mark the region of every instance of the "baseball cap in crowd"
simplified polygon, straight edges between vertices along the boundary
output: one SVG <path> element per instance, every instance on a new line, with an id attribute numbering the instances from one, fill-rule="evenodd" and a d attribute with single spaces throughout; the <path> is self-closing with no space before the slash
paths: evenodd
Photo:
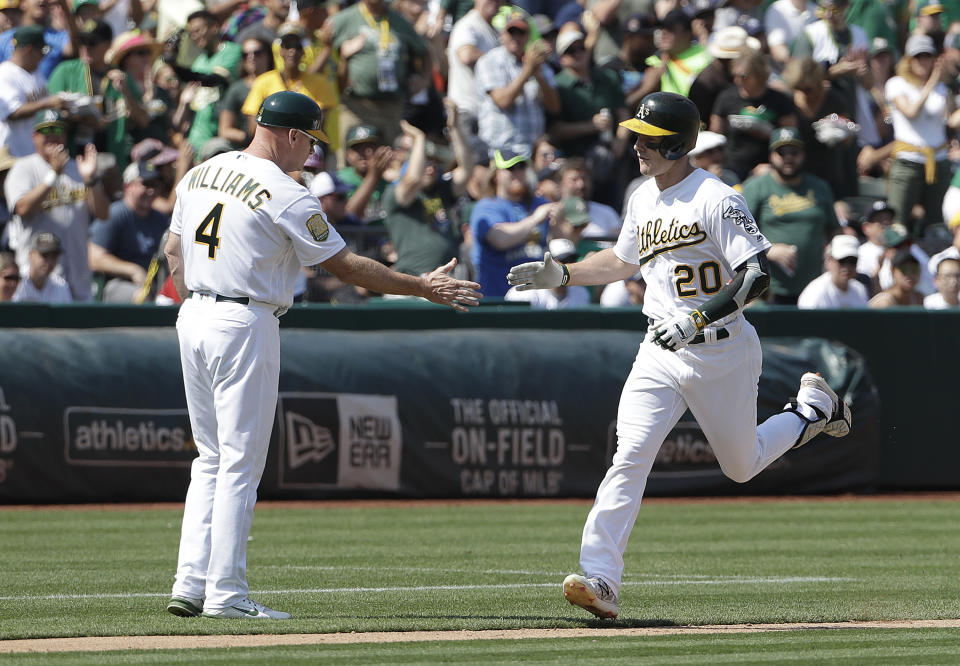
<path id="1" fill-rule="evenodd" d="M 696 157 L 706 152 L 725 145 L 727 139 L 724 135 L 705 130 L 699 132 L 695 147 L 687 154 L 693 157 Z"/>
<path id="2" fill-rule="evenodd" d="M 584 226 L 589 223 L 590 219 L 586 202 L 581 197 L 572 196 L 564 198 L 561 202 L 563 218 L 574 227 L 579 227 Z"/>
<path id="3" fill-rule="evenodd" d="M 885 230 L 883 239 L 885 247 L 890 248 L 896 247 L 910 239 L 909 232 L 902 224 L 897 223 L 891 225 Z"/>
<path id="4" fill-rule="evenodd" d="M 682 9 L 677 8 L 672 10 L 666 14 L 660 23 L 661 28 L 667 29 L 669 30 L 678 26 L 690 30 L 691 26 L 691 17 Z"/>
<path id="5" fill-rule="evenodd" d="M 534 14 L 531 19 L 536 29 L 540 35 L 545 37 L 558 31 L 558 29 L 550 17 L 544 14 Z"/>
<path id="6" fill-rule="evenodd" d="M 232 151 L 234 146 L 226 139 L 222 137 L 213 137 L 205 142 L 202 146 L 197 158 L 199 162 L 205 161 L 217 155 Z"/>
<path id="7" fill-rule="evenodd" d="M 34 237 L 29 249 L 36 251 L 42 255 L 54 253 L 58 254 L 62 253 L 62 245 L 60 239 L 52 233 L 48 232 L 41 232 Z"/>
<path id="8" fill-rule="evenodd" d="M 559 238 L 549 241 L 548 248 L 553 258 L 558 261 L 565 262 L 569 261 L 577 257 L 577 252 L 576 247 L 572 241 L 564 238 Z"/>
<path id="9" fill-rule="evenodd" d="M 0 11 L 9 10 L 13 10 L 20 11 L 19 0 L 0 0 Z"/>
<path id="10" fill-rule="evenodd" d="M 926 54 L 935 55 L 937 52 L 933 39 L 928 35 L 924 34 L 914 34 L 907 40 L 905 48 L 905 55 L 909 57 L 914 57 L 921 54 Z"/>
<path id="11" fill-rule="evenodd" d="M 859 256 L 859 242 L 856 237 L 848 234 L 839 234 L 834 236 L 829 245 L 829 253 L 832 258 L 839 261 L 848 258 L 855 258 Z"/>
<path id="12" fill-rule="evenodd" d="M 687 10 L 692 17 L 697 18 L 715 11 L 720 5 L 720 0 L 694 0 L 687 6 Z"/>
<path id="13" fill-rule="evenodd" d="M 572 46 L 578 42 L 585 40 L 585 35 L 581 32 L 577 30 L 566 30 L 559 33 L 556 44 L 556 50 L 559 55 L 563 55 Z"/>
<path id="14" fill-rule="evenodd" d="M 501 150 L 499 149 L 494 151 L 494 165 L 496 169 L 509 169 L 522 163 L 529 163 L 529 157 L 525 154 L 506 149 Z"/>
<path id="15" fill-rule="evenodd" d="M 503 23 L 502 32 L 511 28 L 518 28 L 529 31 L 530 27 L 529 14 L 521 9 L 516 7 L 505 7 L 500 10 L 499 16 L 502 16 Z"/>
<path id="16" fill-rule="evenodd" d="M 728 60 L 736 58 L 741 54 L 743 48 L 750 48 L 756 50 L 761 50 L 761 43 L 756 39 L 749 36 L 744 28 L 737 26 L 727 26 L 713 33 L 707 45 L 708 52 L 715 58 Z"/>
<path id="17" fill-rule="evenodd" d="M 312 194 L 317 197 L 321 197 L 332 194 L 342 194 L 346 195 L 350 191 L 350 187 L 336 176 L 328 172 L 320 172 L 312 180 L 309 188 Z"/>
<path id="18" fill-rule="evenodd" d="M 911 263 L 919 266 L 919 262 L 916 257 L 913 256 L 909 247 L 898 249 L 891 261 L 891 265 L 896 268 L 901 268 L 905 265 Z"/>
<path id="19" fill-rule="evenodd" d="M 929 16 L 942 13 L 944 12 L 944 8 L 939 0 L 917 0 L 917 16 Z"/>
<path id="20" fill-rule="evenodd" d="M 321 147 L 317 144 L 311 152 L 304 164 L 304 168 L 309 168 L 318 169 L 323 167 L 325 163 L 325 156 Z"/>
<path id="21" fill-rule="evenodd" d="M 794 146 L 804 148 L 805 146 L 798 129 L 791 127 L 782 127 L 774 130 L 771 136 L 769 144 L 769 150 L 774 151 L 783 146 Z"/>
<path id="22" fill-rule="evenodd" d="M 895 49 L 890 44 L 888 40 L 882 37 L 874 37 L 871 42 L 869 51 L 871 55 L 876 55 L 887 52 L 895 55 Z"/>
<path id="23" fill-rule="evenodd" d="M 139 142 L 133 146 L 130 153 L 130 157 L 132 161 L 145 161 L 156 166 L 172 163 L 176 160 L 179 154 L 177 149 L 167 145 L 155 138 L 147 138 Z"/>
<path id="24" fill-rule="evenodd" d="M 13 34 L 13 42 L 15 47 L 29 46 L 33 46 L 41 48 L 46 48 L 44 37 L 44 30 L 41 26 L 35 25 L 30 25 L 17 28 Z"/>
<path id="25" fill-rule="evenodd" d="M 761 20 L 752 16 L 744 14 L 737 19 L 737 25 L 745 30 L 749 36 L 754 37 L 764 32 L 763 24 Z"/>
<path id="26" fill-rule="evenodd" d="M 305 32 L 302 26 L 298 23 L 286 22 L 278 28 L 276 42 L 282 45 L 297 46 L 302 47 L 302 41 L 305 36 Z"/>
<path id="27" fill-rule="evenodd" d="M 653 35 L 657 26 L 657 22 L 650 16 L 646 14 L 634 14 L 628 19 L 624 25 L 624 32 L 628 34 L 642 34 Z"/>
<path id="28" fill-rule="evenodd" d="M 873 202 L 865 212 L 863 221 L 870 222 L 874 221 L 876 217 L 883 213 L 889 212 L 891 215 L 895 215 L 895 209 L 890 206 L 885 200 L 878 200 Z"/>
<path id="29" fill-rule="evenodd" d="M 46 109 L 34 113 L 34 120 L 33 129 L 36 131 L 48 127 L 57 127 L 66 128 L 66 121 L 58 110 L 52 109 Z"/>
<path id="30" fill-rule="evenodd" d="M 378 145 L 382 144 L 382 140 L 377 128 L 371 125 L 356 125 L 349 130 L 346 135 L 346 146 L 349 147 L 361 143 L 373 143 Z"/>
<path id="31" fill-rule="evenodd" d="M 84 22 L 80 29 L 78 37 L 80 44 L 87 46 L 92 46 L 103 43 L 110 43 L 113 39 L 113 31 L 109 24 L 101 20 L 89 20 Z"/>
<path id="32" fill-rule="evenodd" d="M 146 182 L 159 180 L 160 175 L 154 165 L 144 161 L 137 161 L 129 164 L 123 171 L 123 184 L 129 184 L 139 180 Z"/>
<path id="33" fill-rule="evenodd" d="M 99 0 L 74 0 L 73 7 L 73 12 L 77 13 L 80 8 L 86 6 L 93 6 L 99 9 Z"/>

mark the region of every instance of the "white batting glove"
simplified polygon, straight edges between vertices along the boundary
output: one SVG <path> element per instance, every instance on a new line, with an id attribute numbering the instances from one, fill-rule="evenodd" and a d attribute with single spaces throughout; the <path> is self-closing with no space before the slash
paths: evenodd
<path id="1" fill-rule="evenodd" d="M 675 352 L 687 346 L 689 342 L 703 327 L 703 315 L 697 311 L 691 313 L 678 314 L 663 322 L 652 330 L 652 341 L 664 349 Z"/>
<path id="2" fill-rule="evenodd" d="M 569 280 L 569 273 L 565 266 L 556 262 L 550 252 L 545 252 L 543 261 L 529 262 L 514 266 L 506 276 L 509 284 L 517 288 L 517 291 L 524 291 L 534 289 L 544 289 L 553 288 L 565 285 Z"/>

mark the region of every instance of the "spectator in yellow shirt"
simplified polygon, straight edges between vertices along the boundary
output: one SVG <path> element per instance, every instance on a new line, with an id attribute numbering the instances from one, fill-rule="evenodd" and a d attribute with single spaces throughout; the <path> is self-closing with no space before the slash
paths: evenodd
<path id="1" fill-rule="evenodd" d="M 251 135 L 256 125 L 256 115 L 264 99 L 273 93 L 288 90 L 306 95 L 315 101 L 325 113 L 324 130 L 330 138 L 330 147 L 334 152 L 339 146 L 338 115 L 339 97 L 335 84 L 325 75 L 301 71 L 300 64 L 303 58 L 305 34 L 301 26 L 294 24 L 285 24 L 280 30 L 278 38 L 283 68 L 269 71 L 255 78 L 241 111 L 247 117 Z"/>

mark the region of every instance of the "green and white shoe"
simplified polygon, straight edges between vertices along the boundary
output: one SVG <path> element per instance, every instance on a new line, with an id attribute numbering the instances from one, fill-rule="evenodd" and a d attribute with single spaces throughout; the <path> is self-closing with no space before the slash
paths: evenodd
<path id="1" fill-rule="evenodd" d="M 170 600 L 167 606 L 167 611 L 179 617 L 195 617 L 200 616 L 203 610 L 203 600 L 193 598 L 178 596 L 173 596 Z"/>
<path id="2" fill-rule="evenodd" d="M 276 619 L 280 620 L 292 618 L 289 613 L 284 612 L 271 609 L 262 604 L 247 598 L 232 606 L 226 608 L 203 610 L 202 616 L 208 618 L 265 619 Z"/>

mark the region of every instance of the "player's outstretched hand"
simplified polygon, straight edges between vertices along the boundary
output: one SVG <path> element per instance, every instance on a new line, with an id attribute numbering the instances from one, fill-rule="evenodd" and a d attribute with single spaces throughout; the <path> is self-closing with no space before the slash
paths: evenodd
<path id="1" fill-rule="evenodd" d="M 543 289 L 559 287 L 566 282 L 565 277 L 566 273 L 563 267 L 553 259 L 550 252 L 545 252 L 543 261 L 529 262 L 514 266 L 506 276 L 508 283 L 519 291 L 524 291 L 534 289 Z"/>
<path id="2" fill-rule="evenodd" d="M 664 349 L 675 352 L 680 349 L 687 346 L 689 342 L 698 333 L 698 328 L 694 319 L 690 314 L 678 314 L 661 323 L 652 330 L 652 341 Z"/>
<path id="3" fill-rule="evenodd" d="M 434 270 L 423 278 L 426 284 L 426 298 L 432 302 L 449 306 L 458 311 L 466 312 L 470 306 L 476 306 L 482 296 L 479 283 L 456 279 L 449 274 L 457 264 L 457 259 L 453 258 L 446 264 Z"/>

